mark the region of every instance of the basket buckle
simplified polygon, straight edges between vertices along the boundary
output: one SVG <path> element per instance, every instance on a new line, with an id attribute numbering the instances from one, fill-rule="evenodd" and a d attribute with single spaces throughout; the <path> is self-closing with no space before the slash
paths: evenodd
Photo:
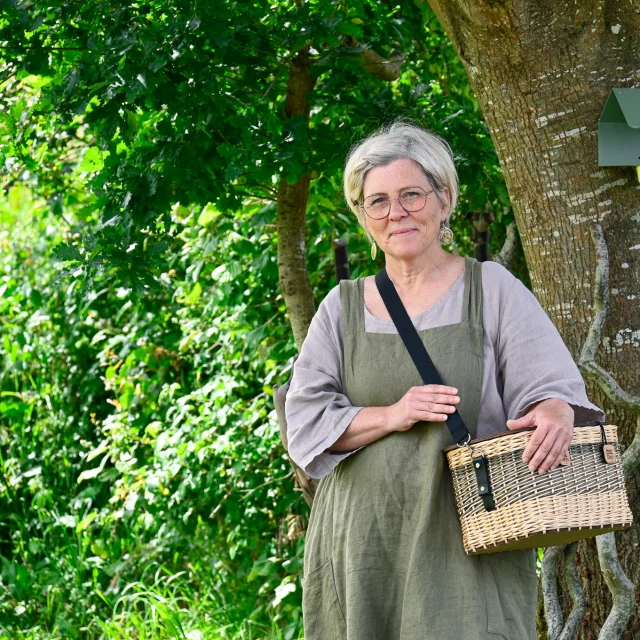
<path id="1" fill-rule="evenodd" d="M 473 449 L 468 445 L 471 455 L 471 460 L 475 474 L 477 486 L 477 494 L 481 499 L 484 507 L 486 511 L 493 511 L 496 507 L 490 481 L 488 465 L 484 454 L 479 450 L 475 450 L 475 456 Z"/>
<path id="2" fill-rule="evenodd" d="M 609 464 L 613 464 L 617 461 L 617 457 L 616 452 L 614 446 L 607 442 L 606 433 L 603 422 L 599 424 L 601 430 L 602 440 L 602 452 L 604 459 L 605 463 Z"/>
<path id="3" fill-rule="evenodd" d="M 460 443 L 456 443 L 456 446 L 460 448 L 465 447 L 470 448 L 469 445 L 470 439 L 471 441 L 471 437 L 470 433 L 467 433 L 467 435 L 465 441 Z"/>

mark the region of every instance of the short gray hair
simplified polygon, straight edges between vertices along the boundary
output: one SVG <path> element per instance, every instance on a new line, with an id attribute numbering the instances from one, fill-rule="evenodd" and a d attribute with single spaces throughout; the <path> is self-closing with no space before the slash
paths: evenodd
<path id="1" fill-rule="evenodd" d="M 453 153 L 448 142 L 438 135 L 403 121 L 396 121 L 388 125 L 382 127 L 352 148 L 348 156 L 344 172 L 344 193 L 347 204 L 358 220 L 360 224 L 366 232 L 364 214 L 358 205 L 363 199 L 363 191 L 365 179 L 369 170 L 375 167 L 384 166 L 401 159 L 410 159 L 416 162 L 423 170 L 441 204 L 445 207 L 446 201 L 442 195 L 446 187 L 450 196 L 450 206 L 447 215 L 447 223 L 457 204 L 459 190 L 457 173 L 453 159 Z"/>

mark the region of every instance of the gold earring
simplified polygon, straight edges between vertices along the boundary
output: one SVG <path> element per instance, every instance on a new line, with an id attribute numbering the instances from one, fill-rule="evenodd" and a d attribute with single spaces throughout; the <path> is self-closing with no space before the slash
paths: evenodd
<path id="1" fill-rule="evenodd" d="M 375 242 L 376 241 L 373 241 L 371 247 L 371 257 L 374 261 L 376 259 L 377 251 L 377 246 Z"/>
<path id="2" fill-rule="evenodd" d="M 451 244 L 453 237 L 453 233 L 451 229 L 442 222 L 441 225 L 438 239 L 442 244 L 447 245 Z"/>

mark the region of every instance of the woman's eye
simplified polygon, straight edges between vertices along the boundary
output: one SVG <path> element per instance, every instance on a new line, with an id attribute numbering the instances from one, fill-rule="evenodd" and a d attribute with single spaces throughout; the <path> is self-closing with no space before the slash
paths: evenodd
<path id="1" fill-rule="evenodd" d="M 417 191 L 407 191 L 409 192 L 404 192 L 402 195 L 402 197 L 406 197 L 413 198 L 417 197 L 421 195 L 421 193 Z"/>
<path id="2" fill-rule="evenodd" d="M 373 206 L 378 205 L 382 203 L 386 202 L 386 198 L 382 197 L 378 197 L 370 201 L 369 206 Z"/>

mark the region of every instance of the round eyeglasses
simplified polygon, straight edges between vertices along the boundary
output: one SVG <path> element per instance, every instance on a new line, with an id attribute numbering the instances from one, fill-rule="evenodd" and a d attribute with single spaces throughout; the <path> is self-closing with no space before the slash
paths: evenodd
<path id="1" fill-rule="evenodd" d="M 420 187 L 409 187 L 401 191 L 398 197 L 392 198 L 382 195 L 372 195 L 365 199 L 362 203 L 358 203 L 367 215 L 373 219 L 382 219 L 388 216 L 391 209 L 391 201 L 397 199 L 404 210 L 408 212 L 417 212 L 424 208 L 427 197 L 433 190 L 426 191 Z"/>

